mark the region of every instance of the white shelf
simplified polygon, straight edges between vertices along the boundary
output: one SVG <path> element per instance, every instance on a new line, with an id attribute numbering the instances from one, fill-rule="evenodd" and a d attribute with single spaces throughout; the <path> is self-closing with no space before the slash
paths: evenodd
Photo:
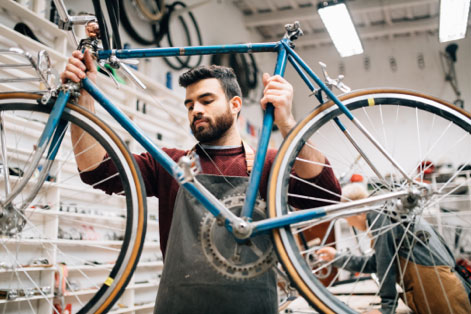
<path id="1" fill-rule="evenodd" d="M 122 217 L 106 216 L 92 215 L 88 214 L 72 213 L 63 211 L 51 210 L 35 209 L 31 209 L 31 211 L 33 211 L 38 214 L 45 215 L 65 217 L 90 220 L 97 221 L 105 221 L 112 224 L 121 225 L 125 224 L 126 220 Z"/>
<path id="2" fill-rule="evenodd" d="M 62 37 L 65 39 L 67 36 L 65 32 L 61 30 L 53 23 L 43 18 L 34 12 L 16 2 L 12 0 L 3 0 L 0 5 L 1 8 L 8 14 L 13 15 L 19 18 L 24 21 L 27 21 L 35 26 L 36 29 L 41 30 L 41 32 L 46 32 L 50 35 L 57 37 Z"/>
<path id="3" fill-rule="evenodd" d="M 160 250 L 160 246 L 159 242 L 151 241 L 147 242 L 147 240 L 144 244 L 144 247 L 147 248 L 155 248 Z"/>
<path id="4" fill-rule="evenodd" d="M 72 297 L 84 295 L 94 294 L 99 290 L 96 288 L 92 289 L 86 289 L 75 291 L 67 291 L 64 295 L 64 297 L 69 298 L 67 297 Z"/>
<path id="5" fill-rule="evenodd" d="M 146 304 L 133 306 L 124 308 L 120 308 L 119 310 L 113 310 L 108 313 L 112 314 L 125 313 L 133 311 L 141 310 L 145 309 L 149 309 L 154 308 L 155 304 L 155 302 L 151 302 L 153 303 L 148 303 Z"/>
<path id="6" fill-rule="evenodd" d="M 92 289 L 86 289 L 75 291 L 68 291 L 65 297 L 70 297 L 82 295 L 93 294 L 97 292 L 98 291 L 97 287 Z M 148 288 L 157 287 L 159 286 L 159 282 L 149 282 L 151 283 L 137 284 L 129 284 L 126 288 L 126 290 L 131 290 L 143 288 Z"/>
<path id="7" fill-rule="evenodd" d="M 132 284 L 128 285 L 127 289 L 138 289 L 147 288 L 158 287 L 160 282 L 156 281 L 150 281 L 152 282 L 144 283 Z"/>
<path id="8" fill-rule="evenodd" d="M 53 188 L 57 188 L 60 186 L 56 182 L 46 181 L 44 182 L 43 183 L 43 188 L 51 189 Z M 30 187 L 34 186 L 39 182 L 34 178 L 30 180 L 29 180 L 26 185 L 27 188 Z M 15 184 L 20 181 L 19 178 L 20 177 L 9 177 L 10 181 L 10 184 Z M 4 184 L 4 181 L 3 176 L 4 175 L 0 176 L 0 184 Z"/>
<path id="9" fill-rule="evenodd" d="M 99 265 L 79 265 L 67 266 L 67 270 L 70 272 L 75 271 L 86 271 L 93 270 L 91 271 L 106 270 L 110 270 L 112 269 L 114 265 L 112 264 L 103 264 Z"/>
<path id="10" fill-rule="evenodd" d="M 138 267 L 142 268 L 146 267 L 150 267 L 154 268 L 156 267 L 163 268 L 163 262 L 161 261 L 157 261 L 153 262 L 143 262 L 138 264 Z"/>
<path id="11" fill-rule="evenodd" d="M 104 216 L 81 213 L 81 209 L 99 210 L 102 205 L 104 210 L 119 209 L 118 214 L 125 209 L 125 199 L 120 195 L 102 202 L 105 193 L 99 190 L 77 186 L 76 167 L 73 155 L 63 155 L 61 150 L 52 169 L 59 169 L 56 182 L 45 182 L 43 188 L 48 191 L 43 199 L 32 201 L 38 205 L 50 205 L 52 209 L 30 208 L 26 210 L 27 216 L 34 218 L 34 222 L 43 229 L 46 239 L 27 238 L 28 234 L 23 238 L 9 238 L 0 236 L 0 242 L 6 247 L 20 244 L 24 250 L 35 254 L 38 248 L 47 248 L 50 255 L 46 257 L 53 263 L 64 261 L 71 266 L 67 267 L 70 276 L 79 276 L 81 271 L 92 277 L 105 273 L 113 267 L 109 262 L 114 259 L 106 254 L 107 249 L 115 250 L 123 241 L 103 241 L 58 239 L 59 228 L 75 220 L 80 224 L 86 220 L 100 224 L 105 222 L 111 226 L 120 226 L 125 224 L 125 219 L 117 216 Z M 190 148 L 194 142 L 187 121 L 187 114 L 182 97 L 142 73 L 132 70 L 147 86 L 146 92 L 133 84 L 121 85 L 118 90 L 111 79 L 101 74 L 99 76 L 99 86 L 113 102 L 141 128 L 159 146 Z M 50 56 L 53 66 L 58 74 L 63 70 L 68 58 L 67 35 L 54 24 L 12 0 L 0 0 L 0 14 L 5 15 L 4 24 L 0 23 L 0 48 L 19 47 L 29 52 L 34 56 L 41 50 L 46 50 Z M 144 284 L 130 284 L 118 302 L 124 304 L 127 308 L 117 309 L 111 313 L 124 313 L 153 308 L 154 302 L 136 306 L 134 302 L 141 289 L 157 290 L 158 281 Z M 33 146 L 37 137 L 41 134 L 44 123 L 17 116 L 9 116 L 10 130 L 15 130 L 23 137 L 29 136 Z M 54 273 L 58 267 L 34 266 L 12 269 L 0 269 L 0 274 L 5 275 L 12 271 L 39 276 L 46 286 L 54 287 Z M 154 254 L 147 253 L 160 251 L 160 242 L 153 241 L 158 235 L 159 221 L 147 220 L 148 230 L 143 252 L 144 259 L 155 258 Z M 98 254 L 92 259 L 104 264 L 92 265 L 71 265 L 85 263 L 89 256 L 69 261 L 59 258 L 58 250 L 81 254 L 94 254 L 99 251 L 103 248 L 103 255 Z M 163 261 L 139 262 L 137 269 L 149 278 L 163 269 Z M 20 21 L 26 22 L 46 45 L 40 43 L 13 30 L 11 26 Z M 132 138 L 99 107 L 97 110 L 98 116 L 107 123 L 126 142 Z M 15 90 L 37 90 L 38 83 L 0 84 L 0 91 Z M 77 296 L 84 300 L 96 293 L 98 289 L 85 289 L 67 294 L 66 298 L 71 299 Z M 31 70 L 0 69 L 0 75 L 22 77 L 32 74 Z M 47 302 L 36 302 L 39 314 L 49 314 L 52 310 Z M 158 217 L 158 201 L 149 198 L 148 205 L 149 212 Z M 26 146 L 17 151 L 19 160 L 28 158 L 32 152 Z M 78 212 L 59 211 L 60 203 L 67 205 L 77 205 Z M 42 296 L 35 296 L 31 298 L 18 298 L 14 300 L 1 300 L 0 304 L 10 302 L 20 302 L 28 300 L 40 300 Z M 63 140 L 63 150 L 71 148 L 70 137 L 67 133 Z M 1 56 L 0 63 L 12 63 L 17 58 L 9 56 Z M 136 109 L 136 100 L 146 104 L 146 114 Z M 128 146 L 138 148 L 135 141 L 131 140 Z M 162 141 L 156 138 L 158 132 L 163 136 Z M 49 250 L 52 245 L 59 247 Z M 93 287 L 93 284 L 81 285 Z M 28 186 L 34 184 L 34 179 Z M 48 298 L 53 299 L 52 293 Z"/>
<path id="12" fill-rule="evenodd" d="M 18 42 L 18 37 L 21 36 L 22 38 L 21 43 L 21 47 L 26 50 L 35 51 L 43 50 L 47 51 L 53 62 L 55 61 L 54 65 L 55 64 L 59 64 L 63 65 L 66 62 L 67 58 L 56 50 L 40 43 L 28 37 L 24 36 L 17 32 L 1 24 L 0 25 L 0 34 L 5 38 L 11 42 Z M 10 2 L 12 0 L 6 0 Z"/>
<path id="13" fill-rule="evenodd" d="M 121 246 L 124 241 L 106 241 L 84 240 L 79 240 L 57 239 L 18 239 L 4 238 L 0 238 L 1 244 L 11 244 L 34 245 L 60 245 L 75 246 L 98 247 L 108 247 Z M 154 246 L 153 242 L 152 244 L 149 244 L 150 248 Z M 158 248 L 158 243 L 156 245 Z"/>
<path id="14" fill-rule="evenodd" d="M 25 272 L 44 271 L 54 271 L 58 269 L 55 267 L 42 267 L 36 266 L 38 267 L 23 267 L 11 269 L 7 268 L 8 269 L 0 269 L 0 273 L 19 272 Z"/>
<path id="15" fill-rule="evenodd" d="M 10 300 L 0 300 L 0 304 L 8 303 L 13 302 L 21 302 L 28 301 L 39 300 L 44 299 L 44 296 L 35 296 L 31 297 L 20 297 Z M 47 299 L 51 299 L 55 296 L 51 295 L 47 295 Z"/>

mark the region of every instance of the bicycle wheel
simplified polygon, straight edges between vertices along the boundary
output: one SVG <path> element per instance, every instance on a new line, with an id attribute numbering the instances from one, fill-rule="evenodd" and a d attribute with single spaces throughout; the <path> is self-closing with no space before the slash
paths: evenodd
<path id="1" fill-rule="evenodd" d="M 404 260 L 417 271 L 422 264 L 416 250 L 423 246 L 424 258 L 433 257 L 432 269 L 439 269 L 436 246 L 428 245 L 430 236 L 436 233 L 441 236 L 456 258 L 471 260 L 471 204 L 469 196 L 470 174 L 462 170 L 471 162 L 471 123 L 470 114 L 438 99 L 403 90 L 365 90 L 341 96 L 341 100 L 414 181 L 429 188 L 431 192 L 421 195 L 416 202 L 407 208 L 403 199 L 401 208 L 395 199 L 377 203 L 361 210 L 369 209 L 367 232 L 360 232 L 349 225 L 344 218 L 360 207 L 341 213 L 275 230 L 273 234 L 280 261 L 284 266 L 293 283 L 312 306 L 323 313 L 344 313 L 370 310 L 380 307 L 384 290 L 394 291 L 392 307 L 415 309 L 408 296 L 411 292 L 404 280 L 408 275 L 407 265 L 401 264 Z M 298 209 L 288 204 L 288 200 L 309 200 L 312 195 L 302 195 L 290 190 L 290 180 L 302 180 L 292 172 L 294 162 L 308 162 L 296 156 L 305 145 L 313 147 L 325 155 L 341 184 L 348 184 L 352 178 L 363 178 L 369 197 L 407 189 L 408 185 L 397 170 L 378 152 L 340 111 L 334 103 L 330 101 L 317 108 L 298 124 L 286 138 L 273 165 L 269 188 L 269 217 L 279 217 L 288 215 Z M 427 281 L 420 274 L 416 288 L 425 294 L 422 300 L 427 309 L 433 308 L 433 300 L 429 298 L 430 291 L 426 285 L 432 280 L 440 285 L 433 298 L 444 300 L 450 310 L 453 306 L 446 288 L 448 282 L 434 272 Z M 391 259 L 386 262 L 384 272 L 377 276 L 379 269 L 371 269 L 371 256 L 378 258 L 382 251 L 376 245 L 385 235 L 397 242 L 392 248 Z M 338 117 L 378 170 L 372 170 L 332 119 Z M 337 255 L 329 263 L 322 259 L 316 251 L 325 246 L 336 247 Z M 453 164 L 454 172 L 431 172 L 433 162 L 436 166 L 443 160 Z M 423 234 L 413 233 L 422 223 L 432 226 L 434 231 Z M 356 271 L 346 267 L 359 260 Z M 307 182 L 308 186 L 314 189 L 319 185 Z M 381 224 L 375 222 L 388 220 L 390 224 Z M 395 278 L 398 284 L 391 290 L 395 284 L 390 278 Z M 375 217 L 376 221 L 372 223 L 369 217 Z M 403 230 L 402 234 L 397 232 L 398 227 Z M 370 277 L 363 273 L 373 273 Z"/>
<path id="2" fill-rule="evenodd" d="M 164 14 L 165 10 L 165 1 L 163 0 L 155 1 L 151 1 L 149 4 L 149 1 L 141 0 L 136 0 L 136 3 L 142 14 L 148 19 L 155 22 L 161 20 Z"/>
<path id="3" fill-rule="evenodd" d="M 197 45 L 202 46 L 203 44 L 199 26 L 194 16 L 191 11 L 188 12 L 188 16 L 191 20 L 191 24 L 187 23 L 187 18 L 183 17 L 186 15 L 177 15 L 179 24 L 175 22 L 175 11 L 178 5 L 185 9 L 186 4 L 180 1 L 176 1 L 167 7 L 167 17 L 162 20 L 162 31 L 166 34 L 167 42 L 162 45 L 158 44 L 159 47 L 182 47 L 195 45 L 192 42 L 192 37 L 196 36 L 197 40 Z M 184 68 L 190 68 L 197 67 L 202 61 L 202 55 L 196 56 L 196 63 L 193 65 L 189 65 L 192 58 L 191 54 L 186 56 L 176 56 L 171 58 L 163 57 L 164 62 L 170 67 L 175 70 L 180 70 Z M 176 43 L 172 38 L 172 33 L 185 34 L 181 43 Z M 192 33 L 187 25 L 192 25 L 194 30 Z M 178 62 L 176 65 L 170 60 L 174 59 Z M 156 37 L 158 33 L 154 33 Z"/>
<path id="4" fill-rule="evenodd" d="M 162 29 L 159 21 L 151 22 L 147 19 L 141 19 L 135 6 L 133 6 L 131 1 L 119 0 L 120 14 L 120 20 L 125 30 L 131 38 L 140 44 L 148 46 L 153 46 L 157 45 L 165 34 Z M 160 12 L 164 14 L 165 10 L 164 8 Z"/>
<path id="5" fill-rule="evenodd" d="M 83 152 L 72 145 L 67 131 L 46 180 L 31 202 L 26 201 L 38 177 L 33 177 L 9 207 L 3 206 L 0 221 L 0 295 L 0 313 L 57 313 L 54 308 L 65 308 L 69 303 L 74 313 L 103 313 L 108 312 L 123 292 L 133 273 L 142 251 L 146 228 L 146 211 L 145 192 L 140 174 L 133 158 L 126 146 L 108 126 L 94 115 L 80 107 L 68 104 L 61 119 L 83 130 L 83 136 L 92 136 L 106 151 L 108 156 L 105 160 L 110 160 L 117 169 L 116 174 L 97 183 L 96 188 L 110 180 L 114 184 L 116 194 L 110 195 L 83 183 L 79 176 L 86 176 L 86 172 L 78 173 L 74 158 L 74 148 L 79 155 Z M 0 180 L 2 205 L 7 194 L 18 184 L 26 166 L 30 163 L 37 140 L 49 115 L 52 106 L 38 104 L 38 95 L 23 93 L 0 94 L 2 174 Z M 40 165 L 44 165 L 45 160 L 41 160 Z"/>

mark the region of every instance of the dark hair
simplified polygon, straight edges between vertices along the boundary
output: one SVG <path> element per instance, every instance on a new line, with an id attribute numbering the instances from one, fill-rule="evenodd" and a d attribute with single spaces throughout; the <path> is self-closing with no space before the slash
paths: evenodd
<path id="1" fill-rule="evenodd" d="M 241 97 L 242 93 L 236 76 L 233 69 L 228 67 L 214 65 L 206 66 L 204 65 L 193 68 L 179 76 L 179 85 L 185 88 L 192 84 L 204 79 L 213 78 L 218 79 L 223 89 L 227 99 L 229 100 L 236 96 Z"/>

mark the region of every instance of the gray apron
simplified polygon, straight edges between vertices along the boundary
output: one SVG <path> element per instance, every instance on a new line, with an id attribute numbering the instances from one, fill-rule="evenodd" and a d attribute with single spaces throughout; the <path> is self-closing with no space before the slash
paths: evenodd
<path id="1" fill-rule="evenodd" d="M 209 212 L 199 202 L 184 189 L 180 188 L 177 194 L 161 280 L 159 287 L 154 313 L 162 314 L 199 313 L 209 314 L 218 313 L 230 314 L 271 313 L 277 313 L 277 300 L 276 275 L 272 269 L 252 279 L 238 281 L 226 278 L 210 265 L 203 253 L 202 245 L 198 238 L 204 215 Z M 198 175 L 198 180 L 219 199 L 237 194 L 241 194 L 245 192 L 248 181 L 248 177 L 226 177 L 211 175 Z M 235 187 L 229 188 L 226 179 Z"/>

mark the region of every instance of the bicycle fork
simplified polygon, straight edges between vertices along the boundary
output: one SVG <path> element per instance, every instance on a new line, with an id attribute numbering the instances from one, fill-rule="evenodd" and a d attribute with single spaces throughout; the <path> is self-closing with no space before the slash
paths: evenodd
<path id="1" fill-rule="evenodd" d="M 21 205 L 14 210 L 24 210 L 33 200 L 37 193 L 41 188 L 48 175 L 59 148 L 64 136 L 68 124 L 60 120 L 71 93 L 65 90 L 59 93 L 59 95 L 47 121 L 42 133 L 35 146 L 35 150 L 28 168 L 27 168 L 20 181 L 12 191 L 8 177 L 8 169 L 6 140 L 3 125 L 2 128 L 1 141 L 2 149 L 1 151 L 3 163 L 5 180 L 5 192 L 6 190 L 5 200 L 1 202 L 0 214 L 6 214 L 5 209 L 13 207 L 12 203 L 16 196 L 21 193 L 32 177 L 35 171 L 39 167 L 41 159 L 49 145 L 49 148 L 45 158 L 46 162 L 42 166 L 39 177 L 28 196 Z"/>

